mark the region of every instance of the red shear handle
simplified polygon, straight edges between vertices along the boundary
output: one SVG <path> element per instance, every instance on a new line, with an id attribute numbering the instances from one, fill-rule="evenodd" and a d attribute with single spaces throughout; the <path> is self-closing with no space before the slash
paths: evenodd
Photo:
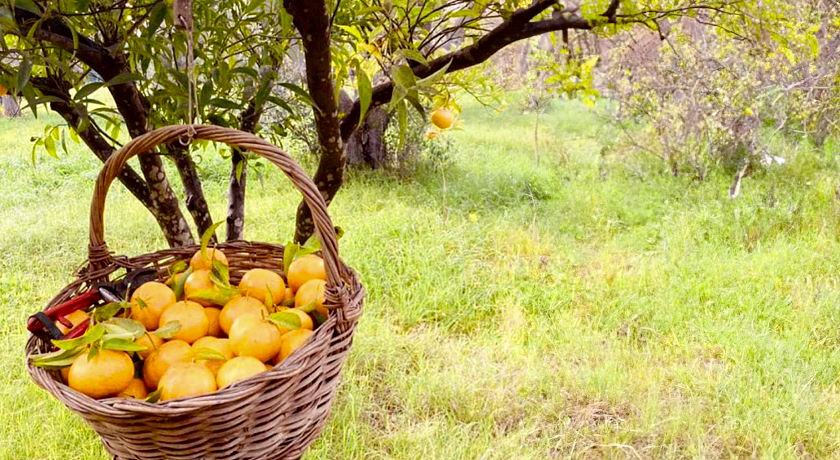
<path id="1" fill-rule="evenodd" d="M 49 318 L 54 321 L 61 317 L 73 312 L 90 306 L 102 298 L 98 288 L 94 287 L 84 294 L 76 297 L 68 301 L 44 310 L 44 314 Z M 43 329 L 44 326 L 38 318 L 30 317 L 27 323 L 27 328 L 30 332 L 34 332 Z"/>

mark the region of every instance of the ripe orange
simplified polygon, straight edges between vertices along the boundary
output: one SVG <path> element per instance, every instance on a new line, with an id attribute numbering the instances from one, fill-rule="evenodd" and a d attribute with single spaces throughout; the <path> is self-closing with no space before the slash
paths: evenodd
<path id="1" fill-rule="evenodd" d="M 284 304 L 289 303 L 293 303 L 293 302 L 295 298 L 295 294 L 290 287 L 286 286 L 285 293 L 283 301 Z"/>
<path id="2" fill-rule="evenodd" d="M 145 360 L 157 349 L 164 343 L 164 339 L 152 333 L 147 333 L 135 340 L 136 344 L 146 347 L 146 350 L 138 351 L 138 355 Z"/>
<path id="3" fill-rule="evenodd" d="M 275 358 L 275 363 L 279 363 L 283 361 L 297 349 L 300 348 L 313 333 L 311 330 L 301 329 L 288 332 L 282 336 L 280 350 L 278 354 Z"/>
<path id="4" fill-rule="evenodd" d="M 433 130 L 429 130 L 426 134 L 426 139 L 431 140 L 432 140 L 438 137 L 439 133 Z"/>
<path id="5" fill-rule="evenodd" d="M 176 302 L 175 294 L 169 287 L 162 283 L 156 282 L 147 282 L 140 286 L 131 296 L 130 317 L 143 324 L 148 331 L 154 331 L 158 326 L 158 322 L 161 315 L 168 306 Z"/>
<path id="6" fill-rule="evenodd" d="M 444 108 L 438 108 L 432 113 L 431 118 L 432 123 L 436 126 L 441 129 L 447 129 L 451 127 L 454 121 L 454 116 L 453 112 L 448 109 Z"/>
<path id="7" fill-rule="evenodd" d="M 240 380 L 242 380 L 265 371 L 267 367 L 259 360 L 252 357 L 236 357 L 226 362 L 220 369 L 217 375 L 217 382 L 218 388 L 222 388 Z"/>
<path id="8" fill-rule="evenodd" d="M 191 273 L 185 282 L 184 289 L 185 298 L 192 300 L 204 306 L 211 306 L 215 305 L 212 301 L 203 299 L 190 299 L 195 294 L 209 291 L 220 295 L 219 289 L 211 279 L 211 270 L 197 270 Z"/>
<path id="9" fill-rule="evenodd" d="M 134 376 L 134 366 L 130 357 L 126 352 L 104 349 L 100 349 L 92 359 L 88 359 L 88 352 L 83 352 L 71 365 L 68 377 L 69 386 L 74 389 L 93 398 L 100 398 L 117 395 L 127 388 Z"/>
<path id="10" fill-rule="evenodd" d="M 137 378 L 134 378 L 126 388 L 116 396 L 118 397 L 140 399 L 142 400 L 148 398 L 148 391 L 143 380 Z"/>
<path id="11" fill-rule="evenodd" d="M 211 393 L 217 390 L 216 380 L 211 371 L 202 364 L 194 363 L 179 363 L 170 367 L 163 376 L 160 381 L 159 386 L 161 390 L 161 401 L 185 397 Z"/>
<path id="12" fill-rule="evenodd" d="M 221 310 L 218 308 L 212 307 L 208 307 L 204 309 L 204 310 L 209 322 L 208 332 L 207 335 L 214 337 L 221 337 L 223 333 L 219 321 Z"/>
<path id="13" fill-rule="evenodd" d="M 295 314 L 299 317 L 300 321 L 300 329 L 313 330 L 314 325 L 311 317 L 306 313 L 298 309 L 285 309 L 281 311 L 289 312 Z M 290 331 L 290 330 L 281 326 L 276 326 L 279 331 L 281 335 L 286 333 Z"/>
<path id="14" fill-rule="evenodd" d="M 310 254 L 297 259 L 290 264 L 287 276 L 291 289 L 296 293 L 303 284 L 312 279 L 319 279 L 326 280 L 326 273 L 323 259 L 316 255 Z"/>
<path id="15" fill-rule="evenodd" d="M 0 97 L 5 96 L 8 92 L 7 88 L 1 84 L 0 85 Z"/>
<path id="16" fill-rule="evenodd" d="M 76 310 L 66 315 L 65 318 L 72 323 L 72 327 L 68 328 L 59 322 L 55 323 L 57 327 L 63 334 L 67 334 L 72 328 L 74 328 L 89 318 L 89 314 L 82 310 Z"/>
<path id="17" fill-rule="evenodd" d="M 69 376 L 70 366 L 67 366 L 60 369 L 60 372 L 65 383 L 69 383 Z"/>
<path id="18" fill-rule="evenodd" d="M 143 379 L 149 389 L 156 390 L 160 380 L 171 365 L 181 362 L 188 362 L 188 354 L 191 350 L 190 345 L 182 340 L 173 340 L 167 342 L 162 345 L 145 360 L 143 366 Z"/>
<path id="19" fill-rule="evenodd" d="M 260 301 L 251 297 L 241 296 L 236 296 L 229 301 L 220 312 L 219 321 L 220 326 L 225 334 L 229 334 L 231 326 L 238 317 L 245 313 L 253 313 L 262 316 L 268 315 L 268 311 Z"/>
<path id="20" fill-rule="evenodd" d="M 205 348 L 217 351 L 223 355 L 226 359 L 224 361 L 218 360 L 207 360 L 197 359 L 195 362 L 202 364 L 210 370 L 215 376 L 226 361 L 232 359 L 234 356 L 233 350 L 229 339 L 212 337 L 202 337 L 192 344 L 192 350 L 197 350 L 203 348 Z"/>
<path id="21" fill-rule="evenodd" d="M 180 330 L 172 336 L 173 339 L 182 340 L 188 343 L 192 343 L 198 339 L 207 335 L 210 323 L 203 307 L 198 303 L 190 301 L 181 301 L 174 304 L 167 308 L 161 316 L 159 322 L 159 327 L 162 327 L 166 324 L 172 321 L 178 321 L 180 324 Z"/>
<path id="22" fill-rule="evenodd" d="M 329 316 L 329 311 L 324 307 L 325 295 L 325 281 L 320 279 L 312 279 L 303 284 L 295 295 L 295 308 L 300 308 L 309 305 L 313 300 L 316 301 L 316 310 L 326 318 Z"/>
<path id="23" fill-rule="evenodd" d="M 237 318 L 230 330 L 230 344 L 235 354 L 240 357 L 247 356 L 254 357 L 265 363 L 279 352 L 281 335 L 279 329 L 272 323 L 253 313 L 246 313 Z"/>
<path id="24" fill-rule="evenodd" d="M 285 284 L 281 276 L 274 272 L 264 269 L 257 268 L 247 271 L 243 276 L 239 284 L 239 288 L 243 295 L 255 298 L 264 304 L 267 294 L 270 290 L 272 296 L 272 300 L 274 305 L 281 303 L 285 294 Z"/>
<path id="25" fill-rule="evenodd" d="M 207 258 L 202 257 L 200 250 L 196 252 L 190 261 L 190 265 L 195 271 L 202 270 L 212 270 L 213 260 L 217 260 L 226 266 L 229 266 L 228 261 L 225 255 L 221 250 L 214 248 L 206 248 Z"/>

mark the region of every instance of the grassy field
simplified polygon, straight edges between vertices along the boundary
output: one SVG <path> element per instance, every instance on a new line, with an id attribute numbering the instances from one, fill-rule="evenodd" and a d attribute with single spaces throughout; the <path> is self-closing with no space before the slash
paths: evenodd
<path id="1" fill-rule="evenodd" d="M 348 231 L 340 246 L 343 258 L 360 272 L 368 291 L 365 311 L 328 426 L 304 458 L 321 459 L 776 458 L 840 457 L 840 309 L 838 305 L 840 205 L 834 197 L 840 163 L 829 151 L 780 142 L 776 153 L 790 160 L 788 165 L 746 179 L 738 200 L 726 198 L 731 177 L 716 173 L 703 182 L 669 176 L 661 165 L 642 174 L 629 163 L 600 159 L 602 142 L 618 135 L 582 105 L 566 102 L 541 117 L 541 164 L 536 167 L 533 156 L 533 115 L 495 114 L 476 105 L 466 106 L 462 131 L 446 133 L 455 143 L 448 166 L 423 170 L 409 180 L 394 174 L 355 172 L 330 209 L 336 223 Z M 29 137 L 41 133 L 47 119 L 0 120 L 0 427 L 0 459 L 106 459 L 95 435 L 75 416 L 29 381 L 24 365 L 25 317 L 41 308 L 66 283 L 85 256 L 90 193 L 99 164 L 78 145 L 55 160 L 41 153 L 31 165 Z M 278 171 L 268 171 L 263 185 L 250 181 L 246 232 L 249 239 L 285 242 L 291 237 L 296 194 Z M 165 247 L 150 215 L 119 186 L 109 196 L 105 236 L 117 253 L 138 254 Z M 200 164 L 215 218 L 224 216 L 227 170 L 221 158 L 205 153 Z"/>

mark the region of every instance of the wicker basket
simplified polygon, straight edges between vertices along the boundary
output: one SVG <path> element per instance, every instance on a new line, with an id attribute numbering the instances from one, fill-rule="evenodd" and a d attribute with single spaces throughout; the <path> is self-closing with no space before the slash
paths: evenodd
<path id="1" fill-rule="evenodd" d="M 47 307 L 57 305 L 85 292 L 96 282 L 112 281 L 127 269 L 154 267 L 162 277 L 173 263 L 190 258 L 197 246 L 164 250 L 131 258 L 111 256 L 104 242 L 103 214 L 107 189 L 131 156 L 151 153 L 156 146 L 175 141 L 188 142 L 194 139 L 204 139 L 241 147 L 262 156 L 280 167 L 300 191 L 311 210 L 317 233 L 321 240 L 327 275 L 325 307 L 330 309 L 329 317 L 300 349 L 273 369 L 206 395 L 172 400 L 154 404 L 132 399 L 114 398 L 95 400 L 71 389 L 63 383 L 57 371 L 48 371 L 28 363 L 28 370 L 33 380 L 86 420 L 101 437 L 106 450 L 120 460 L 298 459 L 323 429 L 362 308 L 364 292 L 356 274 L 339 260 L 334 228 L 327 214 L 325 202 L 310 178 L 287 154 L 264 140 L 245 132 L 212 126 L 184 125 L 162 128 L 132 140 L 106 162 L 97 179 L 91 207 L 89 260 L 79 279 L 62 290 Z M 231 264 L 231 282 L 237 283 L 245 271 L 254 268 L 265 268 L 283 273 L 283 246 L 258 242 L 235 241 L 219 245 Z M 26 348 L 27 356 L 46 351 L 47 347 L 31 335 Z"/>

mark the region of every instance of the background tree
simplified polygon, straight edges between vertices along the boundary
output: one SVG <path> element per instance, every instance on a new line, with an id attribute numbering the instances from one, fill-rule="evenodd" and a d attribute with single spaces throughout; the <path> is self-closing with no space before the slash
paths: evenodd
<path id="1" fill-rule="evenodd" d="M 344 180 L 347 159 L 344 147 L 367 114 L 380 105 L 396 115 L 403 141 L 408 111 L 444 101 L 448 74 L 479 65 L 511 43 L 555 31 L 586 30 L 609 36 L 640 22 L 654 28 L 662 20 L 705 10 L 708 22 L 746 33 L 764 5 L 759 2 L 657 2 L 655 9 L 643 9 L 628 1 L 614 0 L 562 5 L 555 0 L 514 1 L 420 0 L 285 0 L 281 2 L 234 0 L 198 0 L 193 3 L 195 33 L 189 36 L 173 29 L 173 15 L 164 0 L 130 2 L 123 0 L 1 0 L 0 29 L 6 39 L 0 53 L 0 82 L 22 96 L 31 110 L 47 104 L 65 120 L 68 136 L 77 137 L 104 162 L 120 145 L 118 139 L 123 127 L 132 138 L 161 126 L 195 119 L 255 132 L 281 142 L 289 124 L 306 114 L 293 110 L 290 101 L 297 98 L 311 105 L 317 140 L 318 165 L 313 178 L 329 204 Z M 170 245 L 190 244 L 195 240 L 173 192 L 160 155 L 141 156 L 139 172 L 127 166 L 120 176 L 121 183 L 154 215 Z M 173 162 L 186 191 L 186 206 L 200 232 L 212 222 L 194 164 L 183 145 L 170 145 L 160 151 Z M 242 238 L 247 152 L 232 151 L 227 238 Z M 300 242 L 314 232 L 308 208 L 302 203 L 298 208 L 295 239 Z M 54 127 L 34 145 L 54 154 L 62 138 L 62 127 Z M 114 97 L 115 110 L 92 96 L 102 87 Z M 356 98 L 339 111 L 339 92 L 350 86 Z M 302 54 L 303 74 L 293 73 L 295 57 Z M 195 65 L 188 71 L 188 48 L 194 49 Z"/>

